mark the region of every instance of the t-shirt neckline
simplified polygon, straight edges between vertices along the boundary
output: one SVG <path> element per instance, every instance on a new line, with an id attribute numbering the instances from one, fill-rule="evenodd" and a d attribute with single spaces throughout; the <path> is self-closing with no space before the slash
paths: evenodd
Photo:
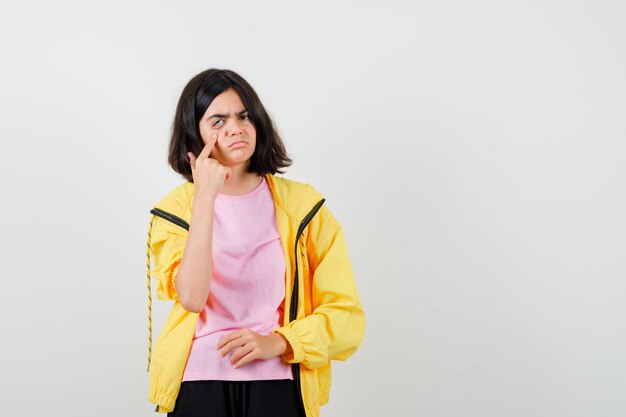
<path id="1" fill-rule="evenodd" d="M 264 189 L 266 188 L 266 180 L 263 175 L 261 182 L 252 190 L 244 194 L 238 195 L 231 195 L 223 194 L 219 193 L 217 198 L 221 200 L 242 200 L 249 199 L 255 196 Z"/>

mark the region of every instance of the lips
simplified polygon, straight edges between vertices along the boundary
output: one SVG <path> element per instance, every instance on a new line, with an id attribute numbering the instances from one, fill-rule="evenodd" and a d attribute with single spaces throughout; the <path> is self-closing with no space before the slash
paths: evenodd
<path id="1" fill-rule="evenodd" d="M 229 144 L 229 147 L 232 147 L 238 144 L 244 144 L 248 143 L 242 140 L 241 140 L 233 142 L 230 146 Z"/>

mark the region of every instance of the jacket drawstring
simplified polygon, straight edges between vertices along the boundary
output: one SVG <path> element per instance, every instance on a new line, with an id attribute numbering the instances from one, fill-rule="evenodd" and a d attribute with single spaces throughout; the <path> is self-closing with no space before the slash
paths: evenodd
<path id="1" fill-rule="evenodd" d="M 147 278 L 148 300 L 148 328 L 149 332 L 148 339 L 148 360 L 147 373 L 150 369 L 151 360 L 152 338 L 152 317 L 151 276 L 151 262 L 150 258 L 151 250 L 151 234 L 153 229 L 153 225 L 156 215 L 153 214 L 151 219 L 149 228 L 148 232 L 147 245 Z"/>

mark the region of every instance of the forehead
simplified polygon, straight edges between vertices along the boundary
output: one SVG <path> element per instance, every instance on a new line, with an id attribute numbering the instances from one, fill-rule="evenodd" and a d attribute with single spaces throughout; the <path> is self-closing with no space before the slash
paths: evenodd
<path id="1" fill-rule="evenodd" d="M 207 109 L 207 111 L 223 112 L 236 111 L 243 109 L 243 104 L 238 94 L 232 89 L 228 89 L 217 96 L 215 98 L 211 103 Z"/>

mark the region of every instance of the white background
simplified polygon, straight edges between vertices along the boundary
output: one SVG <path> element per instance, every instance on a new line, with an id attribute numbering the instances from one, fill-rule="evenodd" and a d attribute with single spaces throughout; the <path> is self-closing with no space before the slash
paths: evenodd
<path id="1" fill-rule="evenodd" d="M 5 416 L 152 416 L 154 406 L 147 401 L 147 317 L 145 249 L 151 207 L 182 180 L 166 163 L 168 136 L 178 95 L 191 76 L 210 67 L 234 69 L 251 83 L 272 115 L 295 162 L 284 176 L 314 185 L 342 223 L 367 319 L 366 335 L 360 348 L 347 362 L 335 362 L 330 403 L 322 408 L 322 416 L 535 417 L 626 416 L 626 223 L 626 7 L 624 1 L 449 1 L 442 2 L 300 1 L 156 2 L 2 1 L 0 8 L 0 92 L 2 269 L 0 407 Z M 155 300 L 155 338 L 170 304 Z"/>

